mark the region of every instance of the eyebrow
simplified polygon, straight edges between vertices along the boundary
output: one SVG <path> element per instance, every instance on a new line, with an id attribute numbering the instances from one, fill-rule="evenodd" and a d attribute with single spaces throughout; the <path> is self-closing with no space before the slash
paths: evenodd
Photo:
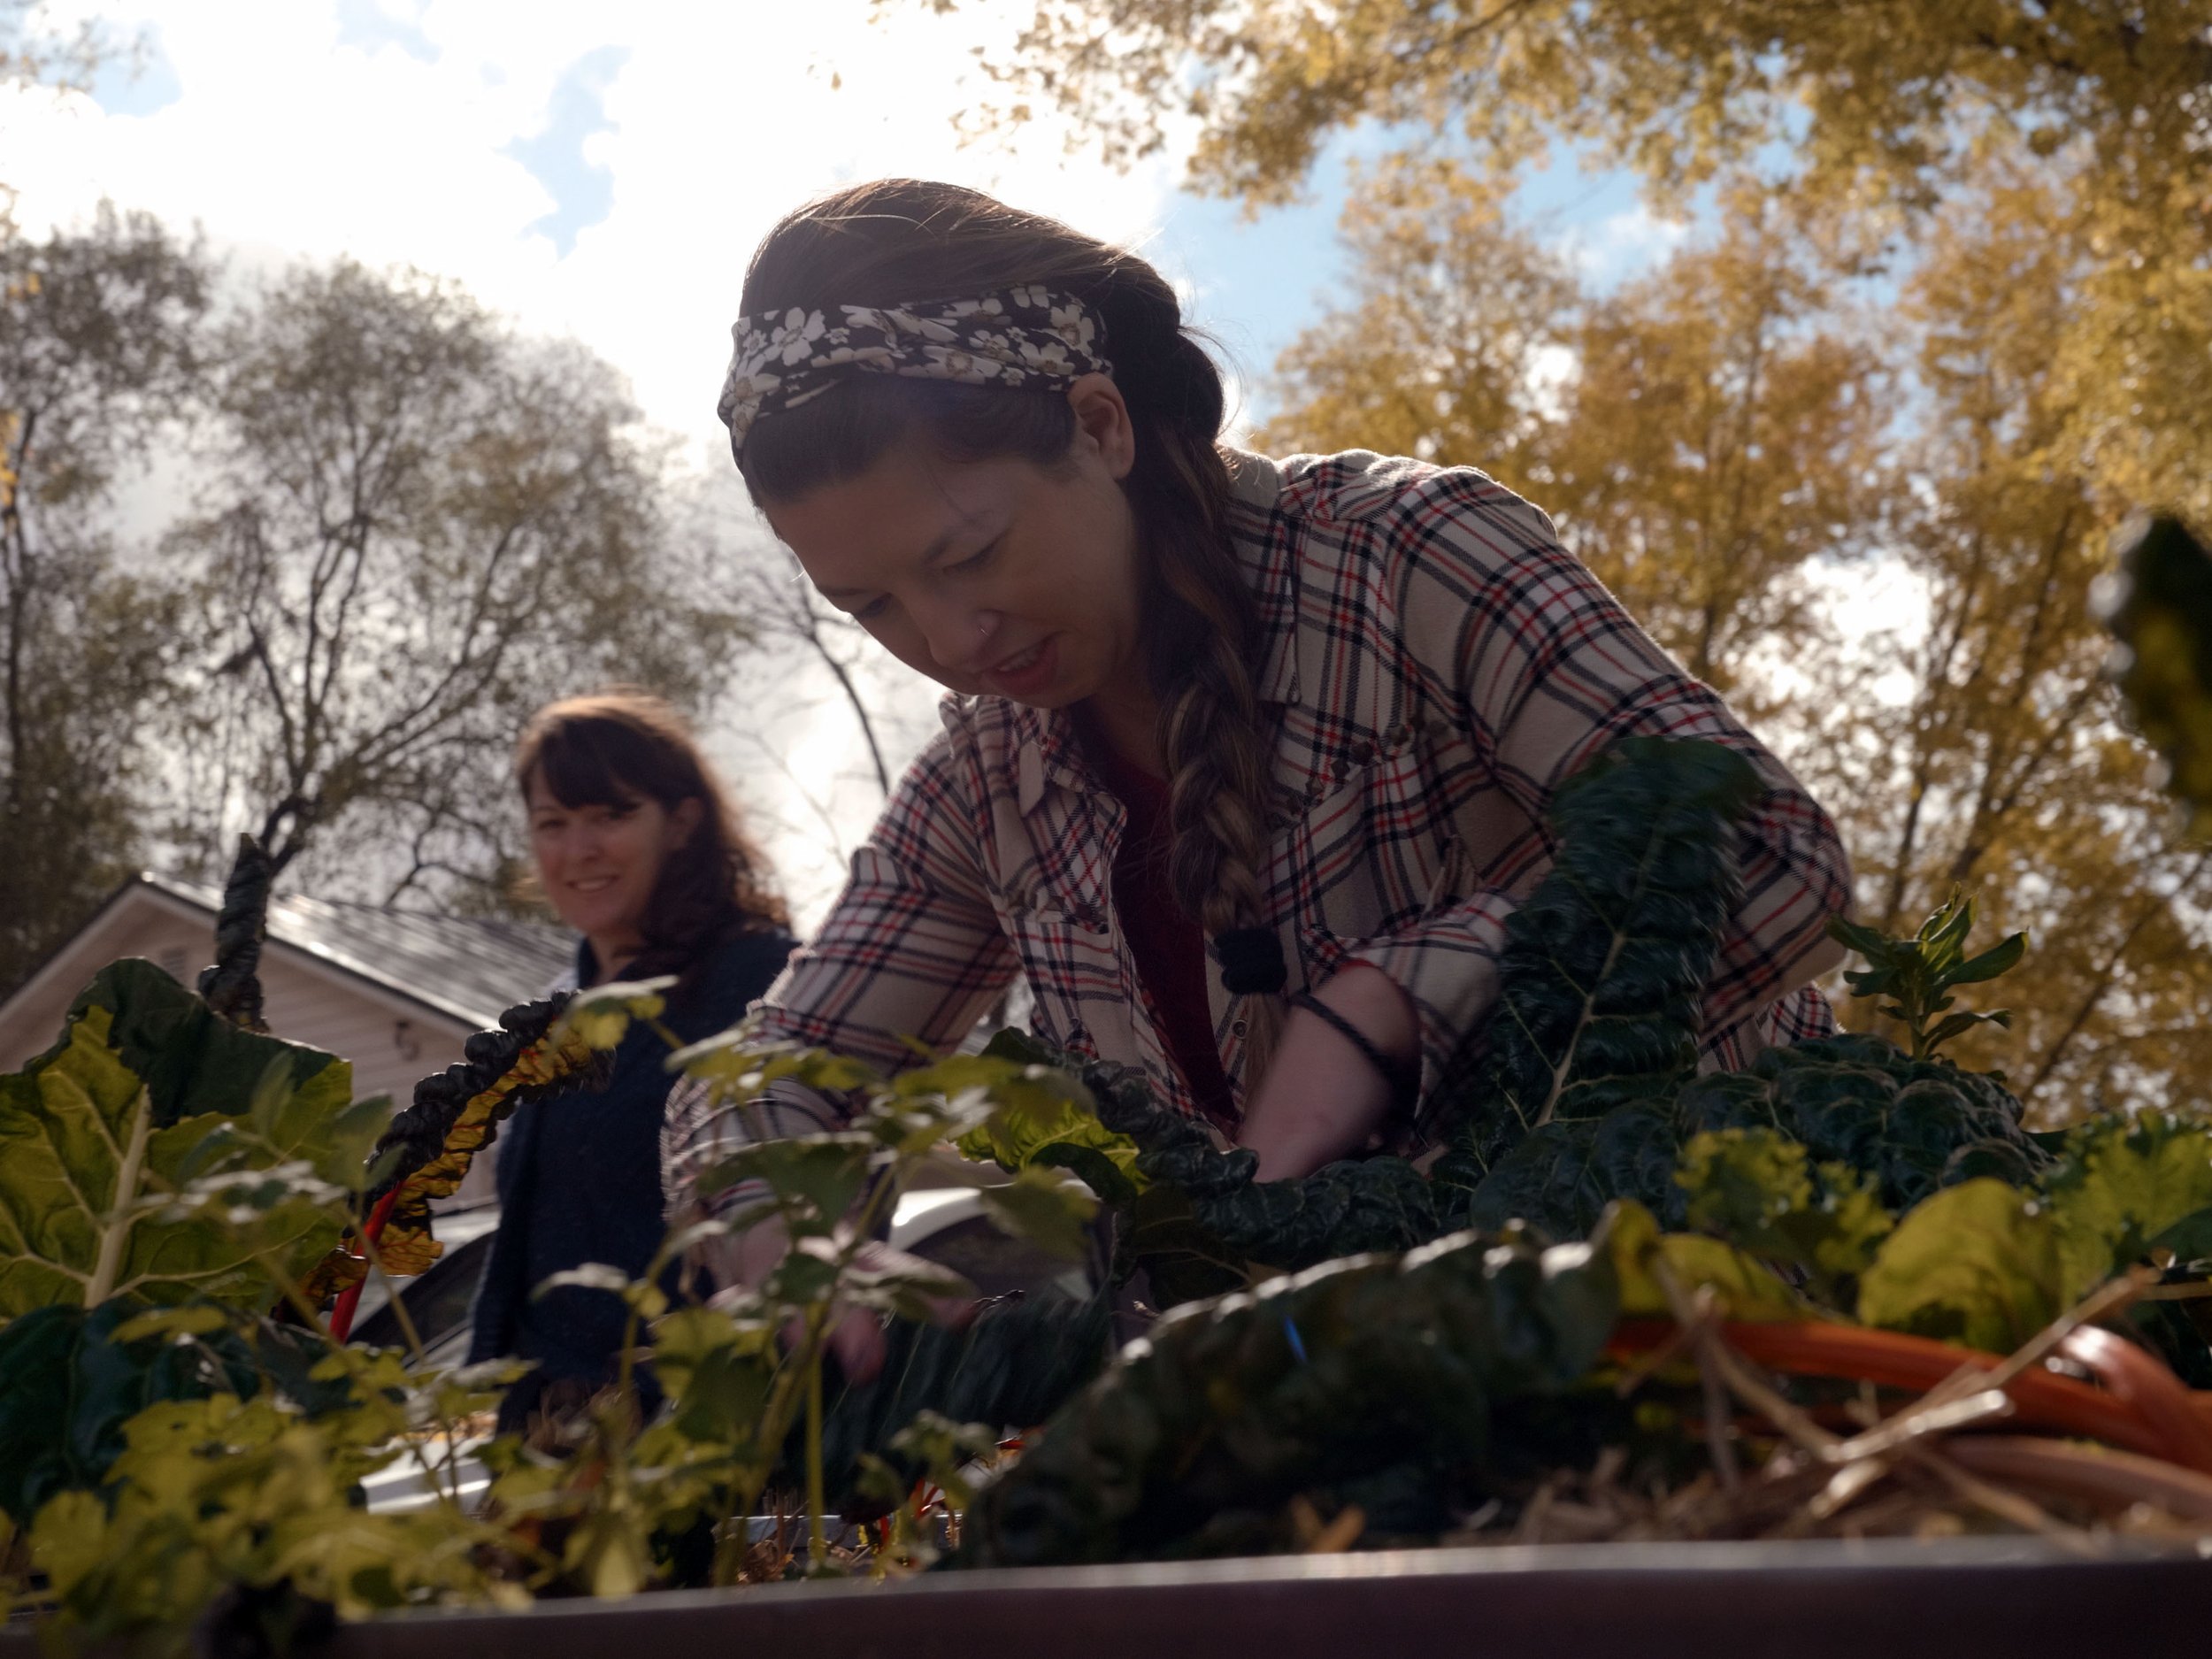
<path id="1" fill-rule="evenodd" d="M 943 532 L 926 547 L 917 562 L 918 566 L 925 568 L 933 564 L 946 552 L 956 537 L 972 526 L 972 520 L 964 519 Z M 877 591 L 867 588 L 823 588 L 817 590 L 825 597 L 835 601 L 853 597 L 861 594 Z"/>

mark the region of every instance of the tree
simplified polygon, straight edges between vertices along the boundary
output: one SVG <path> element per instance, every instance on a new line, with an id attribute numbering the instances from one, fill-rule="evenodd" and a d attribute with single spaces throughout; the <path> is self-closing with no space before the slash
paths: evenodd
<path id="1" fill-rule="evenodd" d="M 50 0 L 0 0 L 0 84 L 19 87 L 49 86 L 59 90 L 81 90 L 101 67 L 117 59 L 135 58 L 143 49 L 143 39 L 119 43 L 96 18 L 81 18 L 57 31 Z"/>
<path id="2" fill-rule="evenodd" d="M 2140 746 L 2122 729 L 2116 695 L 2101 672 L 2108 646 L 2088 603 L 2131 494 L 2085 463 L 2077 380 L 2060 349 L 2085 262 L 2051 221 L 2069 210 L 2059 191 L 2016 171 L 1999 173 L 1947 213 L 1898 308 L 1926 396 L 1908 456 L 1921 504 L 1897 544 L 1926 593 L 1925 629 L 1861 642 L 1856 663 L 1829 667 L 1838 695 L 1805 700 L 1801 764 L 1842 817 L 1858 865 L 1864 918 L 1895 932 L 1962 884 L 1982 892 L 1984 915 L 2031 930 L 2032 970 L 2004 987 L 2016 1016 L 2011 1034 L 1978 1033 L 1972 1052 L 2007 1067 L 2030 1104 L 2056 1118 L 2142 1099 L 2186 1098 L 2212 1060 L 2212 970 L 2203 908 L 2212 880 L 2208 849 L 2178 841 Z M 1906 695 L 1881 697 L 1840 686 L 1846 675 L 1903 684 Z M 2148 449 L 2171 436 L 2147 427 Z"/>
<path id="3" fill-rule="evenodd" d="M 1549 509 L 1563 539 L 1694 673 L 1743 700 L 1761 690 L 1748 669 L 1761 651 L 1798 657 L 1821 637 L 1822 619 L 1806 567 L 1868 557 L 1899 484 L 1883 460 L 1884 433 L 1898 405 L 1879 357 L 1839 314 L 1835 289 L 1779 209 L 1753 198 L 1709 243 L 1690 247 L 1648 277 L 1609 295 L 1585 288 L 1564 260 L 1508 219 L 1488 183 L 1446 163 L 1399 161 L 1353 191 L 1346 218 L 1356 267 L 1350 300 L 1291 344 L 1279 368 L 1283 409 L 1260 435 L 1274 449 L 1370 447 L 1486 469 Z"/>
<path id="4" fill-rule="evenodd" d="M 57 234 L 42 242 L 0 237 L 0 986 L 12 986 L 96 904 L 139 858 L 140 730 L 166 680 L 170 598 L 159 579 L 122 572 L 106 511 L 116 483 L 180 410 L 194 384 L 212 273 L 198 245 L 180 243 L 149 217 L 102 208 L 88 230 Z"/>
<path id="5" fill-rule="evenodd" d="M 1003 94 L 975 119 L 1013 130 L 1038 100 L 1057 104 L 1097 134 L 1108 155 L 1124 161 L 1191 134 L 1193 181 L 1259 206 L 1294 196 L 1331 135 L 1375 127 L 1415 147 L 1440 142 L 1494 181 L 1558 149 L 1640 173 L 1663 204 L 1683 204 L 1697 188 L 1755 159 L 1866 262 L 1910 260 L 1917 239 L 1940 228 L 1941 208 L 1993 166 L 2028 162 L 2059 192 L 2046 224 L 2082 257 L 2052 365 L 2069 383 L 2070 436 L 2103 475 L 2139 493 L 2182 491 L 2200 510 L 2212 492 L 2196 416 L 2212 398 L 2212 0 L 1968 0 L 1951 5 L 1856 0 L 1040 0 L 1031 25 L 985 67 Z"/>
<path id="6" fill-rule="evenodd" d="M 517 833 L 506 757 L 527 714 L 547 699 L 615 680 L 643 685 L 695 710 L 713 697 L 744 631 L 733 613 L 710 602 L 703 552 L 674 531 L 665 510 L 666 454 L 643 434 L 612 371 L 578 346 L 521 339 L 452 285 L 411 272 L 381 274 L 343 262 L 288 273 L 222 332 L 208 485 L 197 511 L 166 538 L 168 553 L 193 574 L 192 627 L 202 643 L 182 706 L 177 841 L 204 872 L 219 868 L 235 830 L 251 829 L 294 878 L 325 892 L 388 900 L 425 890 L 451 902 L 495 902 Z"/>
<path id="7" fill-rule="evenodd" d="M 2021 135 L 2046 157 L 2070 156 L 2101 194 L 2172 212 L 2201 196 L 2207 88 L 2212 87 L 2212 12 L 2203 1 L 1977 0 L 1952 6 L 1901 5 L 1880 0 L 1346 0 L 1323 8 L 1302 0 L 1040 0 L 1032 22 L 987 70 L 1015 102 L 986 107 L 983 119 L 1020 119 L 1036 99 L 1056 104 L 1095 132 L 1108 156 L 1125 162 L 1195 127 L 1192 173 L 1200 184 L 1261 203 L 1291 196 L 1328 136 L 1366 122 L 1454 138 L 1509 168 L 1555 142 L 1588 146 L 1676 191 L 1717 175 L 1787 132 L 1801 169 L 1826 194 L 1909 207 L 1930 206 L 1951 176 L 1973 171 L 1990 141 Z M 958 10 L 958 0 L 924 0 L 939 12 Z"/>

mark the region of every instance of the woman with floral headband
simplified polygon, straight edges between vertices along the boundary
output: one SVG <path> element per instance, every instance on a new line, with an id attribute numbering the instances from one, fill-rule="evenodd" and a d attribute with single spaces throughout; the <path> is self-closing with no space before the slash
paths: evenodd
<path id="1" fill-rule="evenodd" d="M 1710 738 L 1743 752 L 1766 785 L 1743 837 L 1745 897 L 1707 990 L 1705 1056 L 1720 1067 L 1834 1027 L 1812 978 L 1836 959 L 1823 926 L 1847 902 L 1848 869 L 1830 818 L 1708 688 L 1685 674 L 1558 542 L 1546 516 L 1480 472 L 1359 452 L 1274 461 L 1222 449 L 1223 381 L 1159 273 L 1127 252 L 955 186 L 895 180 L 852 188 L 791 214 L 765 240 L 749 269 L 721 412 L 750 495 L 818 588 L 905 663 L 948 687 L 943 731 L 901 781 L 826 924 L 765 999 L 763 1034 L 898 1067 L 955 1045 L 1013 979 L 1027 979 L 1041 1034 L 1076 1052 L 1141 1067 L 1156 1094 L 1256 1154 L 1261 1179 L 1294 1178 L 1367 1147 L 1422 1145 L 1425 1102 L 1495 992 L 1502 921 L 1550 860 L 1546 806 L 1563 780 L 1626 733 Z M 695 1096 L 670 1109 L 671 1194 L 747 1121 Z M 793 1092 L 747 1116 L 782 1133 L 833 1124 L 829 1104 Z M 848 1366 L 871 1370 L 873 1328 L 855 1318 L 837 1333 Z M 718 1271 L 752 1278 L 780 1244 L 757 1236 Z"/>

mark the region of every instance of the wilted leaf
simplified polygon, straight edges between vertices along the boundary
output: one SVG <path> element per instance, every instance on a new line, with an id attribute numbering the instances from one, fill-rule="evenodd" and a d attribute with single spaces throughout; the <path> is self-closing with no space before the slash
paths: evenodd
<path id="1" fill-rule="evenodd" d="M 1694 1295 L 1700 1289 L 1711 1289 L 1724 1317 L 1747 1321 L 1784 1321 L 1808 1318 L 1815 1310 L 1764 1263 L 1721 1240 L 1697 1234 L 1663 1233 L 1648 1210 L 1632 1201 L 1622 1201 L 1610 1210 L 1603 1239 L 1617 1279 L 1620 1313 L 1626 1317 L 1672 1317 L 1673 1307 L 1653 1268 L 1662 1263 L 1678 1290 Z"/>

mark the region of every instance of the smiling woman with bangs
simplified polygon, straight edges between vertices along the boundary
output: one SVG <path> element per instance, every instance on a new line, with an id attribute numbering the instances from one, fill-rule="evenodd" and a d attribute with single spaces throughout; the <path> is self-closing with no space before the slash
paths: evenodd
<path id="1" fill-rule="evenodd" d="M 533 718 L 517 747 L 513 774 L 525 807 L 537 890 L 580 938 L 574 984 L 674 974 L 663 1022 L 687 1042 L 732 1025 L 776 977 L 794 947 L 782 902 L 764 884 L 764 865 L 692 735 L 668 704 L 640 693 L 613 692 L 555 703 Z M 569 1286 L 534 1298 L 532 1290 L 555 1271 L 606 1262 L 634 1277 L 644 1271 L 664 1236 L 659 1135 L 669 1085 L 664 1040 L 641 1025 L 618 1048 L 603 1089 L 550 1098 L 512 1119 L 496 1163 L 501 1221 L 473 1312 L 472 1361 L 514 1355 L 537 1366 L 510 1394 L 501 1414 L 502 1430 L 530 1429 L 537 1418 L 565 1417 L 612 1377 L 626 1316 L 612 1294 Z"/>

